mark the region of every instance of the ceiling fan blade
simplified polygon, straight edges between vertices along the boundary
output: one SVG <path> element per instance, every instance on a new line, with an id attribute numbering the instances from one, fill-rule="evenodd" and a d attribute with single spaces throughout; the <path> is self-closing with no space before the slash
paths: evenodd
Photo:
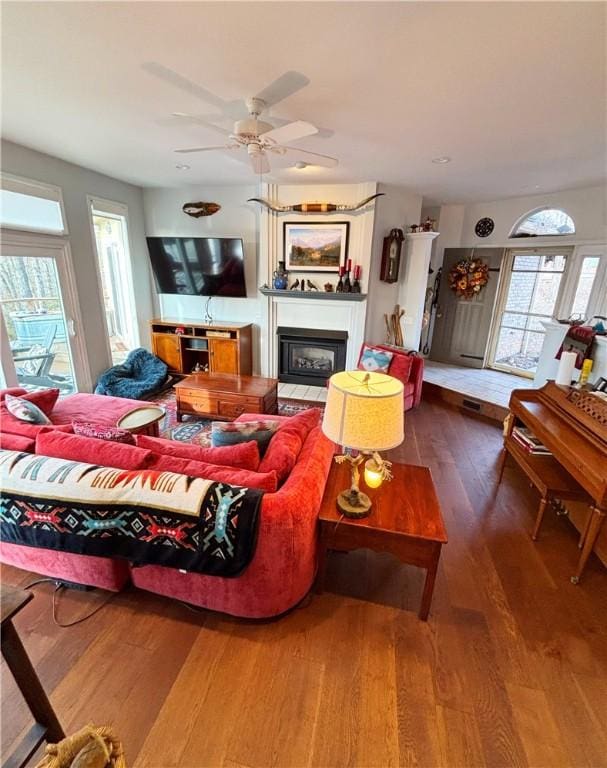
<path id="1" fill-rule="evenodd" d="M 178 149 L 174 150 L 174 152 L 182 154 L 196 153 L 200 152 L 220 150 L 231 150 L 239 148 L 239 145 L 230 145 L 212 146 Z"/>
<path id="2" fill-rule="evenodd" d="M 295 71 L 288 71 L 282 75 L 256 95 L 256 98 L 262 99 L 268 108 L 269 107 L 283 100 L 308 85 L 310 81 L 305 75 Z"/>
<path id="3" fill-rule="evenodd" d="M 301 149 L 296 147 L 282 146 L 276 148 L 292 155 L 296 155 L 301 157 L 303 161 L 308 163 L 311 165 L 316 165 L 331 168 L 336 167 L 339 161 L 335 158 Z"/>
<path id="4" fill-rule="evenodd" d="M 290 123 L 291 121 L 287 119 L 281 118 L 274 115 L 264 115 L 264 121 L 274 124 L 275 127 L 281 127 Z M 319 138 L 330 138 L 334 135 L 334 131 L 330 129 L 319 127 L 317 133 L 314 135 Z M 206 116 L 212 119 L 214 118 L 211 116 Z"/>
<path id="5" fill-rule="evenodd" d="M 249 155 L 251 163 L 253 169 L 256 174 L 262 174 L 270 172 L 271 168 L 267 157 L 265 153 L 257 153 Z"/>
<path id="6" fill-rule="evenodd" d="M 269 131 L 260 136 L 264 139 L 269 139 L 278 144 L 294 141 L 317 133 L 318 129 L 310 123 L 303 121 L 295 121 Z"/>
<path id="7" fill-rule="evenodd" d="M 141 67 L 150 74 L 188 93 L 201 99 L 206 102 L 223 110 L 226 105 L 225 101 L 203 87 L 193 82 L 171 69 L 157 62 L 144 62 Z"/>

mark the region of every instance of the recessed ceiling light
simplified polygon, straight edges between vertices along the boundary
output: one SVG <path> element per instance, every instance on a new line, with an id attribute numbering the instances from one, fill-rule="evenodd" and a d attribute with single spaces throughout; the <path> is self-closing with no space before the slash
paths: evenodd
<path id="1" fill-rule="evenodd" d="M 294 167 L 297 169 L 305 169 L 308 165 L 309 164 L 303 161 L 299 161 L 295 163 Z"/>
<path id="2" fill-rule="evenodd" d="M 441 156 L 432 159 L 432 162 L 436 164 L 445 164 L 451 162 L 451 158 L 447 156 Z"/>
<path id="3" fill-rule="evenodd" d="M 184 164 L 178 164 L 174 167 L 176 167 L 176 169 L 183 171 L 190 170 L 191 166 Z"/>

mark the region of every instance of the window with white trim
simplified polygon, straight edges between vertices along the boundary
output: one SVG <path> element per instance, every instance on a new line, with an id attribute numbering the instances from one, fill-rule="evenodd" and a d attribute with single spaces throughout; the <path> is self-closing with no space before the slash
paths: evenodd
<path id="1" fill-rule="evenodd" d="M 562 236 L 575 234 L 575 224 L 571 216 L 561 209 L 545 207 L 546 208 L 537 209 L 524 215 L 515 225 L 510 234 L 510 238 L 544 237 L 547 236 Z"/>
<path id="2" fill-rule="evenodd" d="M 0 226 L 5 228 L 57 235 L 67 235 L 67 229 L 61 188 L 59 187 L 2 173 L 0 177 Z"/>

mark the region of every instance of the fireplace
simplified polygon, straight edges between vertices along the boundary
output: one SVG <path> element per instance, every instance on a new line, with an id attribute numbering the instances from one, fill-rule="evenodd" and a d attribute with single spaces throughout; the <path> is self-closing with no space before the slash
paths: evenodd
<path id="1" fill-rule="evenodd" d="M 334 373 L 345 369 L 348 332 L 284 327 L 277 327 L 279 346 L 279 356 L 278 375 L 279 381 L 308 385 L 324 386 L 327 379 Z"/>

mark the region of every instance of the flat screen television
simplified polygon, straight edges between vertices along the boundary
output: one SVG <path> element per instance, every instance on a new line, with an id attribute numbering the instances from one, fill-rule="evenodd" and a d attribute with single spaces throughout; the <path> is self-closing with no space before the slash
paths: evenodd
<path id="1" fill-rule="evenodd" d="M 158 293 L 206 296 L 246 297 L 243 241 L 239 238 L 156 237 L 147 237 L 147 243 Z"/>

